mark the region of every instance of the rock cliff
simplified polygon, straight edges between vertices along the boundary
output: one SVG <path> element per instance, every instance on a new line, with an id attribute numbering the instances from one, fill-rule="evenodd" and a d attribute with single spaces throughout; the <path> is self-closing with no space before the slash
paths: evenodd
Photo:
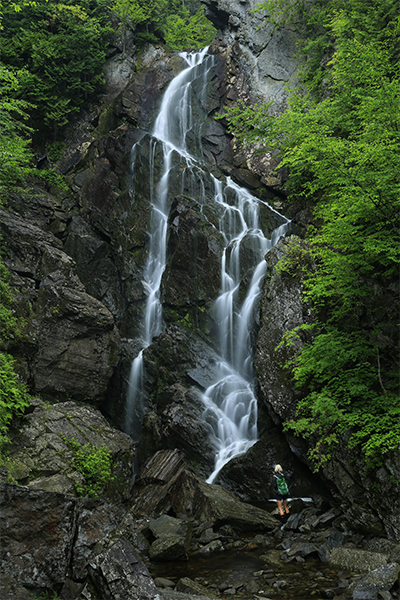
<path id="1" fill-rule="evenodd" d="M 291 383 L 288 371 L 283 367 L 296 353 L 301 346 L 308 341 L 306 337 L 297 340 L 293 346 L 276 349 L 285 332 L 303 324 L 312 322 L 312 316 L 306 304 L 300 301 L 303 286 L 300 263 L 298 272 L 293 275 L 275 270 L 276 263 L 287 253 L 287 240 L 281 240 L 267 256 L 269 275 L 265 283 L 259 336 L 254 360 L 260 387 L 259 398 L 276 424 L 282 423 L 295 415 L 298 398 L 298 393 Z M 321 475 L 333 494 L 337 502 L 341 504 L 348 526 L 363 531 L 378 533 L 383 528 L 388 536 L 398 539 L 400 534 L 399 482 L 397 476 L 400 466 L 398 453 L 392 452 L 385 455 L 383 464 L 378 468 L 367 468 L 363 457 L 356 451 L 351 451 L 343 438 L 333 456 L 323 467 Z M 309 448 L 306 442 L 286 431 L 285 436 L 292 451 L 305 464 L 309 463 L 307 453 Z"/>

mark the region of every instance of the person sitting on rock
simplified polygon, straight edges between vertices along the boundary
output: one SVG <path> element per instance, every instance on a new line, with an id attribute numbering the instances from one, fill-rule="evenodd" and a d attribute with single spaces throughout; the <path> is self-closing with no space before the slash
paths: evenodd
<path id="1" fill-rule="evenodd" d="M 286 523 L 290 513 L 288 507 L 287 503 L 287 499 L 289 495 L 289 484 L 290 480 L 287 475 L 284 474 L 281 465 L 277 464 L 274 470 L 273 486 L 276 494 L 276 498 L 279 511 L 280 517 L 282 524 Z"/>

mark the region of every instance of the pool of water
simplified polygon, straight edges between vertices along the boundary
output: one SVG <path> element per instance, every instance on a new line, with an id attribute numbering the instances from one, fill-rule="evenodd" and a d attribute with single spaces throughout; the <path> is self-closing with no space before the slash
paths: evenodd
<path id="1" fill-rule="evenodd" d="M 258 597 L 296 600 L 313 599 L 317 600 L 328 597 L 320 591 L 338 587 L 339 583 L 350 577 L 350 574 L 334 569 L 319 561 L 308 560 L 305 562 L 288 564 L 281 562 L 277 565 L 268 565 L 260 557 L 265 553 L 264 549 L 249 551 L 239 549 L 226 551 L 209 555 L 193 555 L 188 561 L 151 563 L 150 571 L 153 578 L 162 577 L 177 583 L 180 578 L 187 577 L 200 583 L 216 595 L 227 600 L 232 598 L 232 587 L 236 590 L 235 596 L 243 600 Z M 231 586 L 230 591 L 217 593 L 222 584 Z"/>

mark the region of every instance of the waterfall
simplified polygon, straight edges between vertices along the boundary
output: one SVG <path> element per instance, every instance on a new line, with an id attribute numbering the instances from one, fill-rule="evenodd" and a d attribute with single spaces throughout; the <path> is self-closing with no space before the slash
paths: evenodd
<path id="1" fill-rule="evenodd" d="M 220 181 L 215 180 L 215 201 L 223 205 L 223 213 L 220 222 L 220 229 L 226 243 L 221 260 L 221 293 L 216 302 L 216 309 L 220 342 L 221 360 L 219 364 L 220 375 L 217 381 L 207 389 L 203 397 L 205 407 L 205 417 L 212 430 L 212 439 L 216 452 L 215 469 L 206 482 L 212 483 L 223 466 L 232 458 L 247 451 L 257 440 L 257 402 L 254 391 L 255 378 L 252 361 L 253 355 L 251 340 L 251 331 L 254 324 L 256 310 L 262 289 L 262 283 L 266 270 L 265 255 L 287 230 L 289 222 L 286 218 L 284 223 L 274 230 L 270 240 L 265 237 L 259 223 L 259 213 L 260 201 L 228 178 L 227 184 L 224 189 Z M 253 272 L 242 302 L 239 295 L 242 279 L 240 262 L 243 244 L 252 251 L 253 263 Z"/>
<path id="2" fill-rule="evenodd" d="M 143 349 L 149 346 L 153 338 L 162 332 L 163 326 L 162 306 L 160 300 L 160 290 L 162 277 L 166 264 L 166 247 L 169 206 L 168 197 L 172 156 L 175 152 L 186 162 L 189 169 L 194 162 L 187 149 L 187 137 L 194 127 L 191 109 L 191 84 L 200 76 L 206 79 L 208 70 L 212 65 L 212 57 L 207 55 L 207 47 L 200 52 L 192 54 L 180 53 L 189 65 L 172 80 L 164 95 L 160 109 L 153 128 L 149 161 L 151 218 L 150 216 L 149 249 L 142 283 L 147 296 L 144 323 L 144 333 L 141 342 L 142 349 L 132 363 L 128 386 L 124 431 L 133 437 L 134 441 L 139 441 L 143 416 Z M 157 181 L 154 159 L 156 151 L 161 144 L 163 159 L 163 166 L 161 178 Z M 206 68 L 198 69 L 205 62 Z"/>
<path id="3" fill-rule="evenodd" d="M 164 328 L 160 292 L 161 281 L 166 265 L 166 249 L 168 217 L 170 201 L 170 180 L 173 162 L 177 159 L 183 164 L 180 170 L 181 187 L 195 180 L 198 194 L 202 194 L 201 204 L 205 202 L 205 188 L 213 190 L 211 194 L 219 215 L 219 228 L 224 244 L 221 262 L 221 292 L 215 304 L 215 319 L 217 323 L 220 358 L 216 381 L 203 393 L 204 418 L 209 425 L 211 438 L 216 454 L 214 470 L 207 481 L 212 483 L 220 470 L 231 458 L 244 452 L 257 441 L 257 401 L 255 395 L 255 375 L 253 369 L 252 335 L 266 267 L 265 255 L 286 231 L 290 221 L 267 205 L 268 209 L 276 214 L 282 223 L 272 234 L 270 240 L 265 237 L 260 224 L 260 207 L 264 203 L 236 184 L 229 178 L 223 183 L 204 170 L 200 137 L 201 123 L 194 123 L 191 105 L 192 84 L 202 78 L 201 93 L 206 94 L 208 74 L 212 68 L 214 59 L 205 50 L 191 54 L 181 53 L 188 66 L 172 80 L 165 93 L 154 125 L 150 147 L 150 195 L 151 209 L 148 256 L 142 281 L 147 298 L 140 352 L 132 363 L 126 408 L 125 430 L 138 442 L 143 418 L 143 351 Z M 163 166 L 161 173 L 157 173 L 154 165 L 156 152 L 162 150 Z"/>

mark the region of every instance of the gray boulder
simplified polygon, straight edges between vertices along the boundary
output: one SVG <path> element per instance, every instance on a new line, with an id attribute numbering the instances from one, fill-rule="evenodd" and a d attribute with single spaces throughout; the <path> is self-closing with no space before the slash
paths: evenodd
<path id="1" fill-rule="evenodd" d="M 389 563 L 372 570 L 357 581 L 350 585 L 348 592 L 352 594 L 353 600 L 374 600 L 378 598 L 384 598 L 384 592 L 387 594 L 398 580 L 400 571 L 400 565 L 397 563 Z"/>
<path id="2" fill-rule="evenodd" d="M 88 568 L 91 579 L 100 598 L 120 598 L 126 600 L 153 600 L 159 593 L 147 569 L 135 550 L 126 540 L 122 538 L 115 543 L 111 548 L 90 561 Z"/>
<path id="3" fill-rule="evenodd" d="M 150 558 L 153 560 L 189 560 L 188 552 L 190 548 L 192 531 L 192 525 L 187 521 L 171 517 L 167 515 L 161 515 L 158 519 L 154 519 L 149 525 L 149 529 L 156 539 L 152 544 L 150 548 Z"/>
<path id="4" fill-rule="evenodd" d="M 167 515 L 163 515 L 158 518 L 151 521 L 149 527 L 149 528 L 153 535 L 158 538 L 176 535 L 182 537 L 186 540 L 186 544 L 190 547 L 191 531 L 191 527 L 188 522 Z"/>
<path id="5" fill-rule="evenodd" d="M 154 561 L 159 561 L 188 560 L 189 558 L 185 545 L 185 540 L 183 537 L 175 535 L 171 535 L 167 536 L 164 536 L 157 539 L 151 544 L 149 557 Z"/>
<path id="6" fill-rule="evenodd" d="M 182 476 L 176 487 L 177 492 L 174 496 L 173 505 L 176 513 L 183 513 L 199 521 L 211 522 L 216 529 L 224 525 L 230 525 L 236 530 L 269 531 L 277 527 L 275 518 L 261 509 L 239 501 L 235 495 L 218 485 L 210 485 L 192 473 L 188 469 Z"/>
<path id="7" fill-rule="evenodd" d="M 375 570 L 379 567 L 388 563 L 388 559 L 387 555 L 374 552 L 369 552 L 365 550 L 361 550 L 356 548 L 339 547 L 333 549 L 329 557 L 329 565 L 359 573 L 364 573 Z"/>

